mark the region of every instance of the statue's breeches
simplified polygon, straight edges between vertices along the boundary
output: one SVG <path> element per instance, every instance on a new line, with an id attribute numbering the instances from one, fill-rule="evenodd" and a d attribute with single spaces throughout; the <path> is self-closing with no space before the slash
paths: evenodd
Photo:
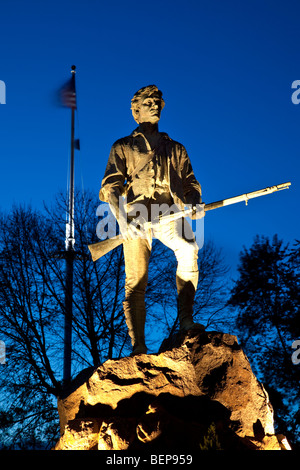
<path id="1" fill-rule="evenodd" d="M 198 255 L 198 246 L 195 240 L 190 224 L 184 219 L 180 219 L 171 223 L 153 228 L 152 232 L 152 236 L 158 239 L 169 248 L 173 250 L 177 260 L 176 282 L 179 306 L 185 304 L 189 304 L 193 305 L 194 295 L 197 288 L 198 280 L 198 267 L 197 263 Z M 125 300 L 128 311 L 138 310 L 141 312 L 141 316 L 145 317 L 145 294 L 148 278 L 148 266 L 151 253 L 152 237 L 147 238 L 138 238 L 124 241 L 123 246 L 124 250 L 126 279 L 125 282 Z"/>

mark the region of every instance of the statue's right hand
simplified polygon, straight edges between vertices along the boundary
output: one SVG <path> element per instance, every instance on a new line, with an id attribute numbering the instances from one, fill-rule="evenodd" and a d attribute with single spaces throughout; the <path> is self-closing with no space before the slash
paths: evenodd
<path id="1" fill-rule="evenodd" d="M 122 220 L 123 221 L 119 221 L 119 224 L 121 233 L 124 240 L 129 240 L 139 238 L 143 237 L 142 236 L 142 232 L 138 224 L 133 221 L 130 222 Z"/>

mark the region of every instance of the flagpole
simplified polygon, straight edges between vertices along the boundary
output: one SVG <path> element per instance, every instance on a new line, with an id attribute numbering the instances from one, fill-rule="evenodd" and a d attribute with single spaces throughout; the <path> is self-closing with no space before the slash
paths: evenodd
<path id="1" fill-rule="evenodd" d="M 66 272 L 65 310 L 64 339 L 64 358 L 63 381 L 65 387 L 70 382 L 71 376 L 71 362 L 72 340 L 72 326 L 73 304 L 73 268 L 75 255 L 74 246 L 75 242 L 74 211 L 74 139 L 75 117 L 75 112 L 76 104 L 71 109 L 71 148 L 70 171 L 69 203 L 68 212 L 68 220 L 66 223 L 66 247 L 65 245 Z M 75 92 L 75 79 L 76 67 L 73 65 L 71 69 L 73 83 L 74 85 L 74 94 Z"/>

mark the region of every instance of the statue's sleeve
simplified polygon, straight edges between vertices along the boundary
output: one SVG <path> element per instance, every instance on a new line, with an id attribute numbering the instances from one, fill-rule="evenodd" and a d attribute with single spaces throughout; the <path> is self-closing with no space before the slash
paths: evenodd
<path id="1" fill-rule="evenodd" d="M 181 154 L 182 162 L 181 166 L 182 168 L 182 179 L 185 202 L 188 204 L 196 204 L 201 203 L 202 199 L 202 191 L 200 183 L 197 180 L 194 174 L 190 159 L 185 148 L 182 146 L 182 156 Z"/>
<path id="2" fill-rule="evenodd" d="M 110 195 L 113 194 L 118 197 L 122 194 L 127 173 L 126 166 L 126 162 L 124 152 L 121 141 L 117 141 L 112 147 L 110 153 L 104 176 L 103 178 L 99 195 L 100 200 L 105 202 L 109 202 Z"/>

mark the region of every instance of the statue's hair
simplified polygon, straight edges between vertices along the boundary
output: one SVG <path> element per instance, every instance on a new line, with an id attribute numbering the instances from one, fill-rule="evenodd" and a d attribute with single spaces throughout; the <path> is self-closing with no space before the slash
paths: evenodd
<path id="1" fill-rule="evenodd" d="M 149 85 L 147 86 L 142 88 L 137 91 L 134 95 L 131 101 L 131 108 L 133 116 L 136 122 L 138 123 L 138 114 L 140 106 L 142 100 L 149 96 L 153 95 L 154 93 L 158 95 L 161 101 L 161 108 L 162 110 L 165 105 L 165 103 L 162 97 L 162 92 L 158 89 L 156 85 Z"/>

